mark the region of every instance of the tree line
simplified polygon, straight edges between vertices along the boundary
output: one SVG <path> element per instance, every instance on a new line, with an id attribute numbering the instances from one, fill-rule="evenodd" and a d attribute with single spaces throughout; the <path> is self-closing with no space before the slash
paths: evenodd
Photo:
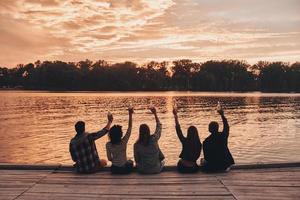
<path id="1" fill-rule="evenodd" d="M 38 61 L 24 65 L 20 64 L 13 68 L 0 67 L 0 88 L 17 88 L 37 90 L 84 90 L 107 91 L 155 91 L 180 90 L 203 91 L 252 91 L 275 92 L 300 92 L 300 61 L 292 64 L 281 62 L 270 62 L 260 61 L 253 65 L 251 65 L 244 61 L 234 60 L 227 60 L 217 61 L 213 60 L 201 63 L 186 59 L 169 62 L 158 62 L 152 61 L 140 66 L 133 62 L 124 62 L 111 64 L 103 60 L 95 62 L 88 60 L 77 62 L 47 61 L 42 62 Z"/>

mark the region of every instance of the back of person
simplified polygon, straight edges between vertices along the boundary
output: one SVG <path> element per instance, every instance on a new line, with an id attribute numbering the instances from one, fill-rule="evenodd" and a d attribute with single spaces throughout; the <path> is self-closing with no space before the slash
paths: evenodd
<path id="1" fill-rule="evenodd" d="M 145 145 L 137 143 L 134 145 L 134 149 L 135 157 L 138 157 L 137 161 L 136 161 L 138 166 L 138 170 L 143 173 L 158 173 L 162 170 L 161 169 L 160 150 L 156 141 L 152 138 L 151 138 L 148 145 Z"/>
<path id="2" fill-rule="evenodd" d="M 129 115 L 128 128 L 124 137 L 123 136 L 122 127 L 118 125 L 113 126 L 110 130 L 109 135 L 109 137 L 110 141 L 106 144 L 107 155 L 108 159 L 112 162 L 111 168 L 111 172 L 114 174 L 127 174 L 131 172 L 133 167 L 133 161 L 131 160 L 127 160 L 127 152 L 126 154 L 127 147 L 127 143 L 128 143 L 132 128 L 132 116 L 133 112 L 134 112 L 132 107 L 131 106 L 128 110 Z"/>
<path id="3" fill-rule="evenodd" d="M 150 130 L 148 125 L 144 124 L 140 125 L 139 136 L 138 140 L 137 141 L 134 145 L 134 156 L 137 168 L 140 173 L 150 174 L 157 173 L 161 172 L 163 168 L 164 162 L 163 163 L 164 156 L 159 147 L 158 142 L 160 138 L 162 130 L 162 124 L 161 124 L 157 115 L 156 110 L 153 106 L 152 108 L 150 108 L 151 112 L 154 114 L 156 122 L 156 129 L 154 133 L 155 134 L 150 135 Z"/>
<path id="4" fill-rule="evenodd" d="M 85 132 L 85 123 L 82 121 L 78 121 L 75 125 L 76 134 L 74 138 L 72 138 L 70 142 L 69 149 L 71 156 L 72 160 L 75 162 L 74 167 L 75 167 L 77 172 L 82 173 L 90 173 L 95 172 L 105 166 L 106 166 L 107 163 L 105 159 L 100 160 L 99 157 L 95 143 L 95 139 L 96 140 L 104 136 L 108 131 L 113 120 L 113 116 L 109 113 L 107 116 L 108 121 L 106 126 L 102 129 L 99 131 L 92 133 L 89 134 Z"/>
<path id="5" fill-rule="evenodd" d="M 202 147 L 201 143 L 198 144 L 196 148 L 191 148 L 191 142 L 186 139 L 184 139 L 186 140 L 182 142 L 182 149 L 181 153 L 179 157 L 187 161 L 194 162 L 196 162 L 200 156 L 201 152 L 201 145 Z"/>
<path id="6" fill-rule="evenodd" d="M 210 171 L 211 170 L 225 170 L 234 163 L 233 157 L 232 156 L 228 148 L 227 143 L 227 138 L 225 138 L 222 134 L 218 133 L 210 136 L 206 139 L 205 140 L 203 144 L 203 149 L 205 157 L 205 159 L 209 164 Z"/>
<path id="7" fill-rule="evenodd" d="M 225 116 L 223 110 L 218 111 L 222 119 L 223 123 L 223 130 L 222 132 L 218 132 L 219 127 L 217 122 L 211 122 L 209 125 L 209 130 L 212 134 L 207 138 L 206 138 L 203 144 L 203 148 L 205 163 L 203 167 L 204 170 L 209 171 L 214 171 L 225 170 L 229 169 L 230 166 L 234 164 L 234 160 L 229 150 L 228 145 L 229 129 L 229 125 Z"/>
<path id="8" fill-rule="evenodd" d="M 127 143 L 121 142 L 118 144 L 113 144 L 110 142 L 109 141 L 106 145 L 107 150 L 109 151 L 112 157 L 112 161 L 111 159 L 112 165 L 116 166 L 121 167 L 126 163 L 127 159 L 126 155 L 127 147 Z"/>
<path id="9" fill-rule="evenodd" d="M 173 112 L 175 121 L 175 125 L 177 135 L 182 145 L 182 150 L 179 156 L 180 159 L 177 164 L 177 170 L 181 173 L 193 173 L 197 172 L 199 168 L 197 162 L 200 156 L 201 152 L 201 148 L 202 144 L 201 144 L 197 129 L 194 125 L 189 127 L 187 132 L 187 136 L 185 137 L 182 132 L 179 121 L 176 108 L 173 108 Z"/>
<path id="10" fill-rule="evenodd" d="M 77 171 L 81 173 L 89 173 L 94 171 L 99 165 L 100 167 L 100 162 L 95 143 L 94 142 L 93 138 L 88 135 L 88 134 L 85 133 L 81 135 L 73 138 L 70 143 L 70 150 L 75 158 L 75 162 L 76 162 L 75 166 Z"/>

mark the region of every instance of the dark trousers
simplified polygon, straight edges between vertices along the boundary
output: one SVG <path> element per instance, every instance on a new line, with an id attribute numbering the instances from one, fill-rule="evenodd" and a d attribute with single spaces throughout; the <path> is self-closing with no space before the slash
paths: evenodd
<path id="1" fill-rule="evenodd" d="M 179 160 L 177 164 L 177 168 L 178 172 L 183 173 L 194 173 L 198 172 L 199 168 L 199 167 L 195 162 L 195 165 L 193 166 L 185 166 L 182 161 L 183 160 Z"/>
<path id="2" fill-rule="evenodd" d="M 122 167 L 120 167 L 112 165 L 111 168 L 111 173 L 114 174 L 128 174 L 132 172 L 133 166 L 133 162 L 132 160 L 128 160 Z"/>

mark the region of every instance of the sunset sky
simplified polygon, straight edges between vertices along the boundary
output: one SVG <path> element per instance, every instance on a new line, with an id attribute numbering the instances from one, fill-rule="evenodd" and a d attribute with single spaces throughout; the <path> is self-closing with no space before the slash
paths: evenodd
<path id="1" fill-rule="evenodd" d="M 151 60 L 172 60 L 184 58 L 188 58 L 194 61 L 202 61 L 214 59 L 243 59 L 251 63 L 261 60 L 276 61 L 276 60 L 293 62 L 300 61 L 300 0 L 294 0 L 145 0 L 0 0 L 0 66 L 13 67 L 17 64 L 32 62 L 39 60 L 52 60 L 75 61 L 90 59 L 94 61 L 101 59 L 113 62 L 119 62 L 128 60 L 142 63 Z"/>

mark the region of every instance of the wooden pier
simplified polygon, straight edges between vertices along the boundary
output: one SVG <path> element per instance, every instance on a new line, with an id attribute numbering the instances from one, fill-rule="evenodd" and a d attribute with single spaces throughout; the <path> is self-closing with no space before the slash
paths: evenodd
<path id="1" fill-rule="evenodd" d="M 112 175 L 106 171 L 94 174 L 82 175 L 73 173 L 69 167 L 55 166 L 38 166 L 0 165 L 0 199 L 38 200 L 51 199 L 59 200 L 61 199 L 72 200 L 76 199 L 81 200 L 86 199 L 90 200 L 99 199 L 211 199 L 215 200 L 222 199 L 228 200 L 243 199 L 270 199 L 274 200 L 295 199 L 300 199 L 300 163 L 292 165 L 264 166 L 239 166 L 227 173 L 209 174 L 201 172 L 194 174 L 179 174 L 171 167 L 161 174 L 153 175 L 141 175 L 135 172 L 129 175 Z"/>

